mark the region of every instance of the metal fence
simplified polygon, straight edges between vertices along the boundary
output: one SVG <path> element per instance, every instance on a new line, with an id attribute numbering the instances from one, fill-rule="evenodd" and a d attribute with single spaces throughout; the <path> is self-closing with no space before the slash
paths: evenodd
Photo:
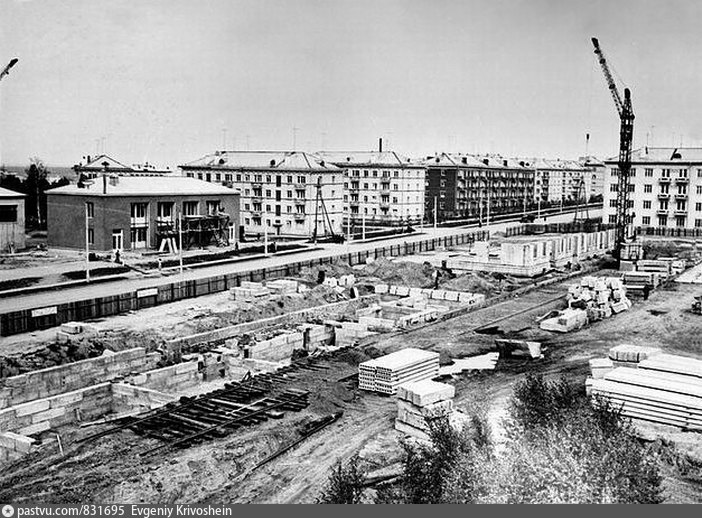
<path id="1" fill-rule="evenodd" d="M 463 234 L 378 247 L 374 249 L 303 261 L 292 262 L 281 266 L 269 267 L 193 280 L 177 281 L 155 287 L 130 291 L 117 295 L 68 302 L 55 305 L 5 313 L 0 315 L 0 337 L 54 327 L 66 322 L 100 318 L 227 290 L 240 285 L 242 281 L 259 282 L 268 279 L 273 279 L 295 275 L 304 267 L 313 267 L 342 261 L 352 265 L 365 263 L 368 258 L 394 257 L 419 253 L 488 239 L 489 231 L 477 231 Z"/>
<path id="2" fill-rule="evenodd" d="M 678 228 L 656 227 L 635 227 L 635 235 L 668 237 L 693 237 L 695 238 L 702 237 L 702 228 Z"/>

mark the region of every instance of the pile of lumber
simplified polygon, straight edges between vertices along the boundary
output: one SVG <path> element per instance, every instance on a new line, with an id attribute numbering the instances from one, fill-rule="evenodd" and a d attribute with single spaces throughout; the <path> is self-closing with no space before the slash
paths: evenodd
<path id="1" fill-rule="evenodd" d="M 613 347 L 609 351 L 609 358 L 613 363 L 614 366 L 635 366 L 640 362 L 657 355 L 661 353 L 660 348 L 656 347 L 632 345 L 628 344 L 623 344 Z"/>
<path id="2" fill-rule="evenodd" d="M 412 348 L 408 348 L 359 364 L 359 389 L 378 392 L 392 395 L 396 393 L 400 384 L 432 378 L 439 375 L 439 353 Z"/>
<path id="3" fill-rule="evenodd" d="M 600 379 L 587 379 L 588 392 L 597 403 L 599 397 L 607 400 L 626 417 L 679 427 L 688 430 L 702 431 L 702 361 L 693 358 L 664 354 L 655 354 L 637 363 L 637 368 L 617 367 L 608 372 Z"/>
<path id="4" fill-rule="evenodd" d="M 661 283 L 661 274 L 656 272 L 633 271 L 631 272 L 625 272 L 623 276 L 623 281 L 628 294 L 635 296 L 643 297 L 646 286 L 651 291 Z"/>
<path id="5" fill-rule="evenodd" d="M 463 414 L 455 416 L 456 413 L 453 406 L 453 398 L 455 394 L 455 389 L 452 385 L 426 380 L 408 383 L 398 387 L 398 413 L 395 423 L 395 429 L 413 437 L 425 440 L 429 440 L 429 424 L 433 419 L 448 418 L 452 422 L 460 421 Z"/>
<path id="6" fill-rule="evenodd" d="M 574 309 L 568 308 L 560 312 L 558 316 L 541 321 L 540 328 L 544 330 L 565 333 L 579 329 L 585 326 L 588 322 L 587 311 L 580 309 Z"/>
<path id="7" fill-rule="evenodd" d="M 580 283 L 569 286 L 567 298 L 569 307 L 586 311 L 589 322 L 597 321 L 625 311 L 631 307 L 631 303 L 628 299 L 626 290 L 620 278 L 612 277 L 600 277 L 586 276 L 581 279 Z"/>

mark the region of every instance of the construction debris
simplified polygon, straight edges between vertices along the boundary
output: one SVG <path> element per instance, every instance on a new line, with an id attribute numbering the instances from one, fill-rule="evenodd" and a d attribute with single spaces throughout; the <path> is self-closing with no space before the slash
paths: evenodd
<path id="1" fill-rule="evenodd" d="M 439 372 L 440 375 L 448 375 L 459 374 L 465 371 L 474 370 L 494 370 L 500 355 L 498 352 L 491 352 L 486 354 L 464 359 L 452 359 L 453 363 L 451 365 L 440 367 Z"/>
<path id="2" fill-rule="evenodd" d="M 587 312 L 581 309 L 573 309 L 569 308 L 562 311 L 558 316 L 544 320 L 540 324 L 540 328 L 544 330 L 565 333 L 579 329 L 585 326 L 588 322 Z"/>
<path id="3" fill-rule="evenodd" d="M 408 348 L 359 364 L 359 389 L 378 392 L 392 395 L 396 393 L 400 384 L 432 378 L 439 375 L 439 353 L 435 352 L 411 348 Z"/>

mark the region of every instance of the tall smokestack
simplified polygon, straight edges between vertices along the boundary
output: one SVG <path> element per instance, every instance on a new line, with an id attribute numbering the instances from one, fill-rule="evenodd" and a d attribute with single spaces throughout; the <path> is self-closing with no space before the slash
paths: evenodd
<path id="1" fill-rule="evenodd" d="M 381 138 L 379 138 L 379 152 L 382 152 L 383 150 L 383 139 Z"/>

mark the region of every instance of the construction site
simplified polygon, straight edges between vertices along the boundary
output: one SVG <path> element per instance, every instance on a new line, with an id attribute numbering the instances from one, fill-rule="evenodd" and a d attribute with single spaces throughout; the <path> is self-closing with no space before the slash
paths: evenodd
<path id="1" fill-rule="evenodd" d="M 485 241 L 422 254 L 372 260 L 353 266 L 340 261 L 300 269 L 295 275 L 258 282 L 246 281 L 223 292 L 85 322 L 71 322 L 45 330 L 5 337 L 0 358 L 0 442 L 1 454 L 0 497 L 18 503 L 41 500 L 47 503 L 87 502 L 313 502 L 336 460 L 357 453 L 370 467 L 371 480 L 390 480 L 401 466 L 401 437 L 427 440 L 426 420 L 445 415 L 458 427 L 476 404 L 487 405 L 490 423 L 498 432 L 513 384 L 526 372 L 561 375 L 585 388 L 595 392 L 631 379 L 617 373 L 614 346 L 654 348 L 663 355 L 696 356 L 701 325 L 691 311 L 697 292 L 694 283 L 676 282 L 693 278 L 701 258 L 694 243 L 668 243 L 665 253 L 675 257 L 641 260 L 635 273 L 615 270 L 602 242 L 612 238 L 609 230 L 572 235 L 581 248 L 569 262 L 553 253 L 554 242 L 571 242 L 569 235 L 540 235 L 537 257 L 547 257 L 543 272 L 528 276 L 454 268 L 452 258 L 476 249 L 514 246 L 516 228 Z M 669 444 L 683 458 L 702 463 L 702 443 L 698 421 L 661 420 L 662 413 L 633 412 L 645 436 Z M 665 487 L 674 501 L 700 502 L 699 480 L 666 465 Z M 700 408 L 699 388 L 686 391 L 684 405 Z M 531 266 L 534 255 L 529 247 L 521 266 Z"/>

